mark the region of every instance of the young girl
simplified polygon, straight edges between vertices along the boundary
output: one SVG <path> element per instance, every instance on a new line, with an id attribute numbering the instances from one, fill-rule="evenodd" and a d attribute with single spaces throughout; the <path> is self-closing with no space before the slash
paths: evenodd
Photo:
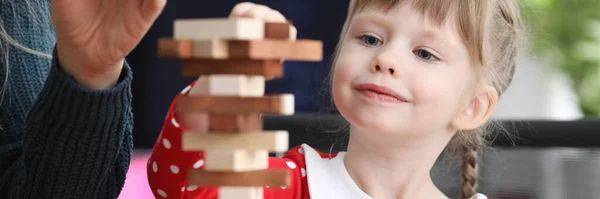
<path id="1" fill-rule="evenodd" d="M 333 154 L 319 152 L 307 145 L 296 146 L 282 158 L 269 158 L 269 169 L 291 169 L 292 184 L 287 187 L 265 187 L 264 198 L 280 199 L 284 198 L 301 199 L 309 198 L 322 199 L 418 198 L 429 199 L 447 198 L 434 184 L 430 176 L 430 170 L 444 149 L 464 157 L 463 172 L 462 198 L 486 198 L 483 194 L 476 194 L 477 176 L 477 153 L 484 143 L 483 134 L 500 95 L 506 90 L 514 73 L 519 16 L 515 3 L 509 0 L 452 0 L 436 1 L 414 0 L 352 0 L 341 36 L 332 70 L 331 87 L 333 100 L 340 113 L 350 124 L 350 137 L 347 151 Z M 157 198 L 217 198 L 218 192 L 216 188 L 202 188 L 187 184 L 187 169 L 203 169 L 203 153 L 181 152 L 181 133 L 189 129 L 202 128 L 203 124 L 192 122 L 202 115 L 176 114 L 174 101 L 166 119 L 164 127 L 148 162 L 149 183 Z M 269 20 L 286 20 L 279 13 L 261 5 L 242 3 L 233 9 L 230 17 L 251 17 Z M 194 95 L 198 93 L 193 84 L 180 95 Z"/>

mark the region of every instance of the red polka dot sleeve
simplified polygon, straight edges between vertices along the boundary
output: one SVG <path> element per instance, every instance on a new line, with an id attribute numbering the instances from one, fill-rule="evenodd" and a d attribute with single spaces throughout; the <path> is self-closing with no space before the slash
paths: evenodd
<path id="1" fill-rule="evenodd" d="M 187 184 L 187 171 L 191 169 L 203 169 L 204 163 L 204 152 L 184 152 L 181 148 L 181 134 L 186 130 L 179 125 L 175 118 L 174 111 L 176 100 L 174 100 L 165 119 L 161 133 L 154 147 L 147 164 L 148 179 L 150 187 L 156 198 L 200 199 L 218 199 L 218 188 L 203 188 Z M 292 179 L 290 187 L 265 187 L 264 192 L 265 199 L 304 199 L 309 198 L 308 193 L 306 175 L 306 166 L 304 156 L 300 147 L 297 147 L 287 152 L 283 158 L 269 158 L 268 169 L 290 169 Z M 189 87 L 181 93 L 185 93 L 191 87 Z"/>

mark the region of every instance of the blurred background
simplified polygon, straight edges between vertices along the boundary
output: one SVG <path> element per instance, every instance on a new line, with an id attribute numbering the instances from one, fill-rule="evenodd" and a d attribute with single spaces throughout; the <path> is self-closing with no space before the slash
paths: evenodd
<path id="1" fill-rule="evenodd" d="M 485 152 L 481 159 L 481 182 L 479 191 L 495 199 L 561 199 L 600 198 L 600 0 L 520 0 L 522 14 L 528 24 L 528 38 L 523 52 L 519 55 L 517 69 L 512 85 L 502 98 L 493 119 L 507 122 L 515 134 L 522 139 L 500 141 L 497 146 Z M 201 1 L 178 0 L 169 1 L 163 13 L 139 45 L 127 59 L 134 71 L 133 89 L 135 122 L 134 135 L 136 149 L 124 192 L 120 198 L 153 198 L 146 182 L 146 159 L 158 136 L 166 113 L 173 97 L 196 78 L 182 78 L 179 60 L 157 57 L 157 40 L 161 37 L 172 37 L 174 19 L 226 17 L 238 0 Z M 330 107 L 328 93 L 323 83 L 329 71 L 331 58 L 346 15 L 348 0 L 257 0 L 253 2 L 267 5 L 279 11 L 292 21 L 298 30 L 298 38 L 322 40 L 324 44 L 324 62 L 285 62 L 285 78 L 267 82 L 266 93 L 291 93 L 295 95 L 297 115 L 320 115 L 312 118 L 324 118 L 335 112 Z M 442 160 L 432 172 L 439 187 L 451 197 L 457 196 L 461 182 L 458 176 L 460 161 L 450 168 L 444 165 L 453 161 Z M 290 144 L 313 141 L 318 137 L 319 144 L 324 148 L 339 140 L 328 136 L 317 136 L 307 138 L 303 131 L 309 127 L 302 127 L 315 122 L 291 119 L 293 124 L 284 127 L 299 125 L 297 131 Z M 277 128 L 278 126 L 265 124 L 265 128 Z M 316 134 L 323 130 L 315 129 Z M 326 119 L 320 122 L 330 122 Z"/>

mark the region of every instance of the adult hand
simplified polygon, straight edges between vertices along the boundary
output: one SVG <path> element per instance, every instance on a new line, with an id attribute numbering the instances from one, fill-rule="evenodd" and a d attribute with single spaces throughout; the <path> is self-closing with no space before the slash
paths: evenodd
<path id="1" fill-rule="evenodd" d="M 124 59 L 141 40 L 160 13 L 166 4 L 166 0 L 52 0 L 52 18 L 57 36 L 57 47 L 58 59 L 64 71 L 73 76 L 78 83 L 85 87 L 93 89 L 106 89 L 114 86 L 117 82 L 123 67 Z"/>

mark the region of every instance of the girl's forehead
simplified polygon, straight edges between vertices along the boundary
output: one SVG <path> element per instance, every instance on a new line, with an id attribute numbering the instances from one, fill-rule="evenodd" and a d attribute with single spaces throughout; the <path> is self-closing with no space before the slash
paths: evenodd
<path id="1" fill-rule="evenodd" d="M 390 12 L 396 12 L 400 10 L 404 12 L 411 12 L 411 15 L 416 15 L 423 16 L 437 25 L 442 25 L 449 19 L 455 17 L 459 9 L 460 4 L 459 2 L 463 0 L 442 0 L 444 1 L 430 0 L 353 0 L 354 3 L 351 7 L 349 14 L 365 12 L 377 12 L 386 14 Z M 464 9 L 461 11 L 469 11 Z"/>
<path id="2" fill-rule="evenodd" d="M 392 17 L 401 15 L 403 17 L 409 16 L 419 18 L 427 21 L 438 26 L 441 26 L 455 20 L 457 16 L 457 8 L 450 6 L 445 6 L 442 12 L 442 7 L 436 6 L 437 4 L 428 5 L 428 6 L 404 2 L 393 5 L 389 7 L 371 6 L 367 6 L 360 9 L 355 10 L 354 14 L 368 13 L 373 14 L 379 14 L 384 16 L 388 16 Z"/>

